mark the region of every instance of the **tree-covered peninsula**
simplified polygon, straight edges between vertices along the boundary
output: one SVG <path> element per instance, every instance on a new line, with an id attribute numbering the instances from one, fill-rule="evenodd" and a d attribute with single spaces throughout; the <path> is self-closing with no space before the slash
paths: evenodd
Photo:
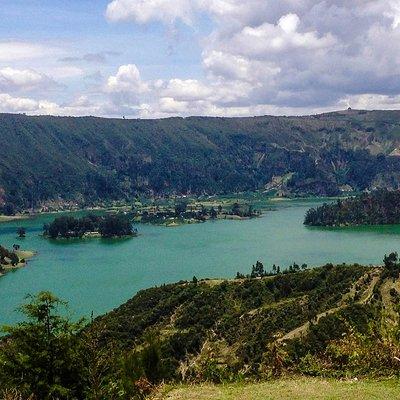
<path id="1" fill-rule="evenodd" d="M 45 224 L 43 227 L 43 235 L 51 239 L 64 238 L 103 237 L 106 238 L 130 236 L 136 235 L 137 231 L 133 228 L 131 220 L 128 216 L 119 214 L 99 215 L 91 214 L 80 218 L 76 218 L 71 216 L 64 216 L 56 218 L 49 224 Z"/>
<path id="2" fill-rule="evenodd" d="M 307 211 L 304 222 L 305 225 L 316 226 L 340 226 L 363 225 L 377 225 L 400 224 L 400 191 L 379 190 L 369 193 L 364 193 L 354 197 L 345 199 L 340 199 L 331 204 L 324 204 L 316 208 L 312 208 Z"/>
<path id="3" fill-rule="evenodd" d="M 26 265 L 26 260 L 33 257 L 36 253 L 32 251 L 25 251 L 21 250 L 19 245 L 14 245 L 12 250 L 10 250 L 4 246 L 0 245 L 0 276 L 11 270 L 22 267 Z"/>

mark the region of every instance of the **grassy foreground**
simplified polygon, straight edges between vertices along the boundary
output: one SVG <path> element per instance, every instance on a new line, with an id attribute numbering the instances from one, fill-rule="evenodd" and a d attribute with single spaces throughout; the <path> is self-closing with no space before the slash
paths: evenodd
<path id="1" fill-rule="evenodd" d="M 219 385 L 203 384 L 205 385 L 166 387 L 154 399 L 161 400 L 269 400 L 275 399 L 284 400 L 306 400 L 313 399 L 334 400 L 338 399 L 355 400 L 364 400 L 373 399 L 375 400 L 400 399 L 400 381 L 396 380 L 382 380 L 348 381 L 328 380 L 313 378 L 300 378 L 296 379 L 287 379 L 262 383 L 248 384 L 235 384 Z"/>

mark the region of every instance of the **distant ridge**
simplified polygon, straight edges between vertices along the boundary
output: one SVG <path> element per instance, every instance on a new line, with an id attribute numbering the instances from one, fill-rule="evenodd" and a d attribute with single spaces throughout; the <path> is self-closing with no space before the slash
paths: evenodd
<path id="1" fill-rule="evenodd" d="M 195 117 L 146 120 L 113 119 L 94 117 L 65 117 L 0 114 L 0 207 L 24 209 L 49 203 L 71 201 L 84 204 L 113 199 L 129 199 L 138 194 L 154 195 L 183 194 L 211 194 L 264 189 L 281 177 L 290 176 L 279 189 L 280 194 L 307 195 L 337 195 L 343 191 L 381 188 L 398 188 L 400 181 L 400 159 L 396 151 L 400 146 L 400 111 L 377 111 L 348 110 L 317 115 L 294 117 L 282 117 L 270 116 L 233 118 Z"/>

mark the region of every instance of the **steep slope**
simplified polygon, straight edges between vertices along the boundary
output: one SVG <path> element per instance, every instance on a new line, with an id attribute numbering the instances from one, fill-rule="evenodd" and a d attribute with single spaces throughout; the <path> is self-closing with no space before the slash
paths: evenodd
<path id="1" fill-rule="evenodd" d="M 400 181 L 400 111 L 347 111 L 334 113 L 303 117 L 214 118 L 203 117 L 175 118 L 156 120 L 125 120 L 85 117 L 81 118 L 0 114 L 0 203 L 13 205 L 24 208 L 37 206 L 50 200 L 72 200 L 82 203 L 100 200 L 132 198 L 135 194 L 216 193 L 260 189 L 286 175 L 282 190 L 297 194 L 333 195 L 339 193 L 342 187 L 347 190 L 380 187 L 398 188 Z"/>
<path id="2" fill-rule="evenodd" d="M 393 278 L 384 267 L 365 267 L 358 265 L 325 266 L 320 268 L 259 279 L 250 279 L 219 282 L 207 281 L 169 285 L 140 292 L 131 300 L 105 316 L 97 319 L 92 326 L 95 331 L 100 328 L 103 339 L 107 343 L 115 341 L 123 351 L 133 352 L 147 346 L 147 337 L 156 336 L 167 374 L 163 377 L 193 381 L 212 381 L 217 382 L 244 377 L 259 377 L 276 376 L 286 371 L 316 375 L 381 375 L 388 376 L 398 370 L 396 357 L 400 357 L 400 352 L 395 333 L 399 302 L 398 270 L 393 272 L 398 278 Z"/>

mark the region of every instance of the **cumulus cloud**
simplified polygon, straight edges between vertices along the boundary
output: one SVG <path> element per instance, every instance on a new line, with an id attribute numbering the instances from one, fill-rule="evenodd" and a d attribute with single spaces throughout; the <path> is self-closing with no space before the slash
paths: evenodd
<path id="1" fill-rule="evenodd" d="M 43 74 L 30 69 L 17 69 L 9 67 L 0 68 L 0 90 L 29 90 L 34 89 L 40 87 L 52 85 L 53 83 L 50 78 Z"/>
<path id="2" fill-rule="evenodd" d="M 111 21 L 129 20 L 135 23 L 144 24 L 157 21 L 168 25 L 180 21 L 191 25 L 202 14 L 207 13 L 214 23 L 214 30 L 201 41 L 204 73 L 204 78 L 183 79 L 178 76 L 163 82 L 156 91 L 153 83 L 149 82 L 141 111 L 147 114 L 149 110 L 163 114 L 183 114 L 203 112 L 225 112 L 230 108 L 235 110 L 234 114 L 254 110 L 314 110 L 343 106 L 347 100 L 356 104 L 376 104 L 380 101 L 388 106 L 398 104 L 389 100 L 400 93 L 400 7 L 397 0 L 355 0 L 351 2 L 340 0 L 247 0 L 182 0 L 173 3 L 161 0 L 113 0 L 107 8 L 107 16 Z M 117 84 L 110 76 L 109 85 L 139 92 L 134 84 Z M 131 80 L 138 83 L 139 89 L 143 83 L 137 70 Z M 372 94 L 374 101 L 366 102 Z"/>
<path id="3" fill-rule="evenodd" d="M 27 107 L 36 107 L 33 112 L 46 111 L 80 113 L 87 112 L 105 115 L 158 116 L 202 114 L 219 115 L 244 115 L 264 113 L 288 113 L 297 114 L 345 107 L 388 108 L 400 108 L 400 0 L 175 0 L 110 0 L 105 13 L 108 20 L 115 23 L 123 21 L 139 25 L 154 23 L 178 30 L 185 24 L 195 33 L 194 37 L 202 37 L 192 46 L 199 46 L 202 73 L 180 75 L 171 73 L 172 65 L 168 65 L 158 76 L 153 65 L 140 65 L 138 60 L 131 59 L 110 68 L 104 63 L 111 59 L 106 52 L 93 53 L 75 52 L 53 56 L 58 52 L 41 45 L 22 42 L 0 41 L 0 92 L 7 93 L 7 104 L 23 104 Z M 27 94 L 15 91 L 30 88 L 38 91 L 47 77 L 78 88 L 80 80 L 86 83 L 87 94 L 84 83 L 76 90 L 74 100 L 60 104 L 47 100 L 32 100 Z M 53 58 L 67 64 L 42 69 L 14 63 L 45 57 L 49 58 L 49 52 Z M 87 77 L 95 73 L 96 81 L 89 86 Z M 201 35 L 205 24 L 208 32 Z M 151 81 L 142 77 L 151 75 Z M 35 98 L 43 98 L 36 93 Z"/>
<path id="4" fill-rule="evenodd" d="M 111 93 L 123 93 L 140 94 L 145 92 L 149 89 L 147 83 L 143 82 L 141 78 L 139 70 L 135 64 L 128 64 L 120 66 L 116 74 L 108 78 L 106 86 L 106 90 Z"/>
<path id="5" fill-rule="evenodd" d="M 242 55 L 259 59 L 265 59 L 272 58 L 274 53 L 280 54 L 280 53 L 298 49 L 303 50 L 317 50 L 332 47 L 336 41 L 332 34 L 328 34 L 320 37 L 316 32 L 298 32 L 298 27 L 300 20 L 296 14 L 288 14 L 281 17 L 276 25 L 267 23 L 254 27 L 247 26 L 233 36 L 233 37 L 215 44 L 221 48 L 225 48 L 231 53 L 237 53 Z"/>
<path id="6" fill-rule="evenodd" d="M 212 88 L 203 83 L 196 80 L 190 79 L 186 80 L 176 79 L 171 79 L 167 84 L 165 89 L 162 92 L 164 97 L 168 98 L 172 98 L 178 101 L 190 101 L 201 100 L 208 97 L 212 95 Z"/>
<path id="7" fill-rule="evenodd" d="M 13 97 L 6 93 L 0 93 L 0 112 L 21 112 L 34 111 L 38 108 L 38 103 L 34 100 L 28 98 L 18 97 Z"/>

